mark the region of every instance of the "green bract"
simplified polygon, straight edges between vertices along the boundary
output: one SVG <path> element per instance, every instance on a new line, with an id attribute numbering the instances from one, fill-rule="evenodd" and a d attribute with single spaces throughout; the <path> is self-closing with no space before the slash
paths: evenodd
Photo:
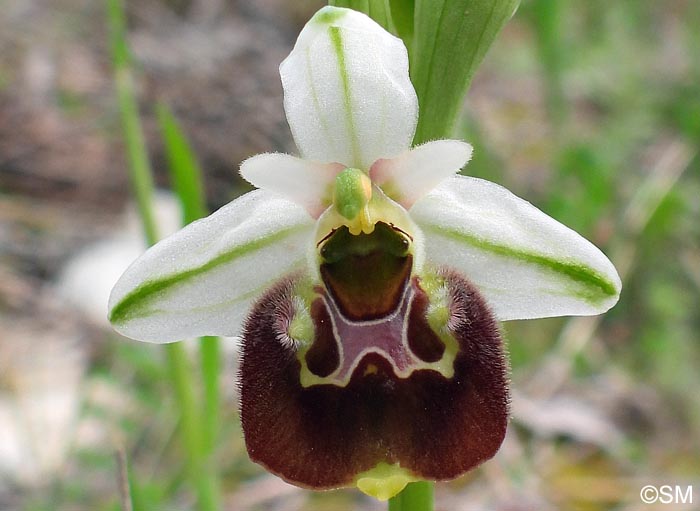
<path id="1" fill-rule="evenodd" d="M 617 301 L 621 285 L 616 270 L 604 254 L 584 238 L 498 185 L 456 174 L 471 158 L 472 146 L 457 140 L 436 140 L 411 148 L 418 117 L 418 102 L 408 74 L 408 56 L 403 43 L 365 15 L 344 8 L 322 8 L 302 31 L 292 52 L 280 67 L 287 117 L 301 157 L 275 153 L 253 156 L 241 165 L 241 175 L 259 188 L 152 247 L 126 271 L 112 292 L 109 317 L 117 330 L 136 339 L 162 343 L 202 335 L 242 335 L 241 414 L 250 457 L 293 484 L 320 489 L 354 485 L 380 498 L 389 498 L 413 479 L 451 479 L 491 457 L 501 444 L 508 418 L 507 365 L 496 320 L 604 313 Z"/>

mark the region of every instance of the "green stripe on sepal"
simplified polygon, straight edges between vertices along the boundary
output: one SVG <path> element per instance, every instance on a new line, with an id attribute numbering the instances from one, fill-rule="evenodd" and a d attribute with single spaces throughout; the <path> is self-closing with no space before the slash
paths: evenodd
<path id="1" fill-rule="evenodd" d="M 181 272 L 146 281 L 123 297 L 111 310 L 109 314 L 109 321 L 115 324 L 121 324 L 129 320 L 146 316 L 154 311 L 147 308 L 153 301 L 162 298 L 165 293 L 173 290 L 180 285 L 185 284 L 195 278 L 228 263 L 271 245 L 291 235 L 297 234 L 306 228 L 306 226 L 294 226 L 234 247 L 218 255 L 204 264 Z"/>
<path id="2" fill-rule="evenodd" d="M 347 127 L 351 142 L 352 154 L 355 164 L 359 164 L 360 160 L 360 149 L 352 108 L 352 101 L 350 85 L 350 78 L 348 74 L 346 58 L 340 28 L 331 25 L 328 30 L 336 54 L 341 81 L 343 89 L 343 102 L 346 114 L 346 119 Z"/>
<path id="3" fill-rule="evenodd" d="M 348 12 L 334 7 L 346 7 L 353 8 L 352 6 L 342 5 L 335 5 L 339 2 L 329 2 L 329 6 L 322 8 L 311 18 L 310 23 L 312 22 L 329 25 L 337 21 L 345 15 Z M 356 8 L 354 10 L 362 10 Z"/>
<path id="4" fill-rule="evenodd" d="M 572 290 L 572 294 L 590 304 L 597 304 L 619 294 L 619 288 L 615 283 L 608 279 L 600 272 L 584 264 L 578 262 L 562 260 L 522 249 L 513 248 L 471 235 L 455 229 L 448 229 L 432 225 L 424 225 L 423 229 L 434 234 L 463 243 L 493 254 L 536 266 L 541 269 L 565 276 L 575 283 L 582 285 L 585 289 Z"/>

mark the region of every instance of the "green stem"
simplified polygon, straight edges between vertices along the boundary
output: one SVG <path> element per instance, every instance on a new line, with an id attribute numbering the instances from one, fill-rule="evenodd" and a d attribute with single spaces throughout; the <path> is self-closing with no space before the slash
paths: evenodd
<path id="1" fill-rule="evenodd" d="M 426 481 L 421 481 L 408 484 L 404 490 L 396 496 L 389 500 L 388 511 L 433 511 L 434 493 L 434 483 Z"/>
<path id="2" fill-rule="evenodd" d="M 134 90 L 129 51 L 126 42 L 126 20 L 121 0 L 108 0 L 108 16 L 110 28 L 112 57 L 115 75 L 115 80 L 126 147 L 129 158 L 130 176 L 134 193 L 136 197 L 146 240 L 151 245 L 157 242 L 158 237 L 152 203 L 153 191 L 152 175 Z M 202 424 L 198 420 L 200 413 L 196 405 L 194 394 L 195 384 L 184 347 L 180 342 L 165 346 L 168 367 L 181 415 L 183 443 L 188 457 L 189 474 L 197 493 L 200 511 L 216 511 L 220 508 L 218 486 L 214 471 L 207 461 Z"/>
<path id="3" fill-rule="evenodd" d="M 216 444 L 219 431 L 220 411 L 220 398 L 219 377 L 221 366 L 221 358 L 220 339 L 217 337 L 207 336 L 201 338 L 200 342 L 201 356 L 201 365 L 204 383 L 203 432 L 203 440 L 205 452 L 210 456 L 213 454 Z"/>
<path id="4" fill-rule="evenodd" d="M 193 385 L 192 371 L 189 366 L 187 353 L 182 342 L 165 345 L 168 367 L 181 413 L 181 419 L 182 437 L 189 460 L 188 472 L 197 491 L 199 508 L 204 511 L 214 511 L 220 508 L 218 493 L 218 488 L 212 464 L 208 462 L 208 456 L 205 448 L 203 430 L 200 423 L 197 419 L 200 413 L 195 400 Z"/>
<path id="5" fill-rule="evenodd" d="M 154 244 L 158 238 L 151 200 L 153 193 L 153 186 L 151 170 L 138 111 L 138 106 L 135 96 L 133 78 L 130 67 L 130 57 L 125 38 L 125 15 L 120 0 L 108 0 L 108 14 L 111 38 L 111 46 L 115 85 L 123 130 L 124 141 L 128 157 L 130 177 L 140 216 L 146 240 L 149 244 Z"/>

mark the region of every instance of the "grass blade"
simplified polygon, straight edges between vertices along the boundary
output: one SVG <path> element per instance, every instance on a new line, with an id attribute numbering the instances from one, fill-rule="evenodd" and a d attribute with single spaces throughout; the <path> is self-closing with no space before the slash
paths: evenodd
<path id="1" fill-rule="evenodd" d="M 165 148 L 174 189 L 179 198 L 183 212 L 183 224 L 187 224 L 204 216 L 208 213 L 203 185 L 202 173 L 194 152 L 183 130 L 171 110 L 164 104 L 159 104 L 157 110 L 159 124 Z M 220 396 L 219 377 L 221 365 L 220 341 L 218 337 L 208 336 L 200 339 L 200 362 L 204 385 L 203 426 L 203 443 L 207 454 L 211 456 L 215 447 L 219 430 L 220 412 Z"/>
<path id="2" fill-rule="evenodd" d="M 115 80 L 125 141 L 129 159 L 130 176 L 147 242 L 151 245 L 158 241 L 157 227 L 154 218 L 152 198 L 153 194 L 152 175 L 134 90 L 130 56 L 126 39 L 126 18 L 121 0 L 108 0 L 107 9 Z M 204 511 L 215 511 L 220 508 L 217 483 L 210 469 L 205 463 L 201 427 L 193 393 L 194 383 L 183 343 L 166 344 L 165 350 L 171 377 L 182 419 L 183 442 L 189 459 L 190 476 L 197 492 L 200 509 Z"/>

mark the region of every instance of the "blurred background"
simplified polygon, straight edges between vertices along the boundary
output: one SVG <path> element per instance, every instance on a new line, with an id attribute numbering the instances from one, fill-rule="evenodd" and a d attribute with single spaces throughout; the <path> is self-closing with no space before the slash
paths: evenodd
<path id="1" fill-rule="evenodd" d="M 700 2 L 693 0 L 523 0 L 521 7 L 491 48 L 467 95 L 458 135 L 474 144 L 475 156 L 466 173 L 498 182 L 591 239 L 614 261 L 624 280 L 621 302 L 603 317 L 512 322 L 504 325 L 512 362 L 513 421 L 498 457 L 457 481 L 437 486 L 437 510 L 577 510 L 696 509 L 700 500 L 700 42 Z M 178 416 L 160 348 L 119 338 L 106 324 L 106 296 L 119 274 L 145 247 L 131 200 L 110 58 L 104 3 L 91 0 L 1 0 L 0 5 L 0 511 L 120 510 L 118 450 L 128 457 L 134 496 L 143 510 L 194 510 L 194 496 L 184 477 L 186 468 L 177 438 Z M 127 2 L 129 37 L 137 72 L 137 92 L 158 188 L 158 217 L 164 232 L 175 230 L 181 218 L 176 201 L 167 191 L 170 185 L 154 110 L 158 100 L 170 105 L 195 149 L 205 174 L 207 203 L 212 211 L 249 189 L 236 175 L 240 160 L 262 151 L 295 151 L 284 116 L 277 68 L 306 20 L 323 3 L 310 0 L 143 0 Z M 287 485 L 247 460 L 236 410 L 236 341 L 226 341 L 224 430 L 217 450 L 227 510 L 380 510 L 386 507 L 354 491 L 312 494 Z M 694 485 L 694 505 L 642 505 L 638 491 L 646 484 Z"/>

